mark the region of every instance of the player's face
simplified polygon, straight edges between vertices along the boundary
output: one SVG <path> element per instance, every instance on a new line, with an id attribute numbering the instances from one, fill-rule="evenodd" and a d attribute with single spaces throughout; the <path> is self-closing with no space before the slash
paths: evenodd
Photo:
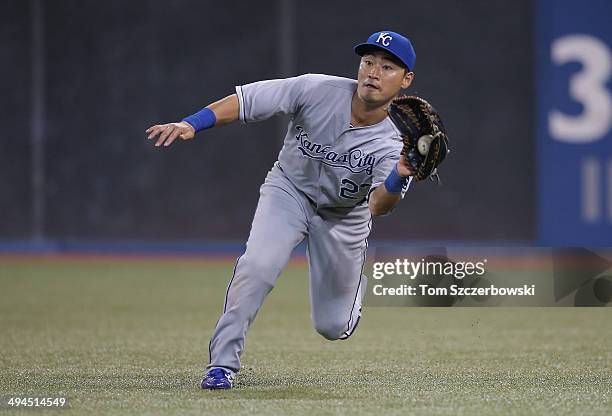
<path id="1" fill-rule="evenodd" d="M 376 105 L 386 103 L 398 94 L 402 88 L 407 88 L 412 81 L 414 74 L 392 60 L 386 52 L 380 51 L 375 51 L 362 56 L 358 72 L 358 84 L 357 93 L 360 99 L 367 103 Z"/>

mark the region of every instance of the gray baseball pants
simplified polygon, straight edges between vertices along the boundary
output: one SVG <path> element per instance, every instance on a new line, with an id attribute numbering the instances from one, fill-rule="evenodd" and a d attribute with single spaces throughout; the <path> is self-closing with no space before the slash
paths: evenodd
<path id="1" fill-rule="evenodd" d="M 223 313 L 218 322 L 209 345 L 210 360 L 207 369 L 222 367 L 237 372 L 240 368 L 240 356 L 243 350 L 246 334 L 258 311 L 287 263 L 294 248 L 306 238 L 309 268 L 311 315 L 315 329 L 325 338 L 331 340 L 348 338 L 356 328 L 361 314 L 361 305 L 368 281 L 362 273 L 367 249 L 367 238 L 370 232 L 371 216 L 367 205 L 350 208 L 317 209 L 310 200 L 289 181 L 279 166 L 275 165 L 260 188 L 260 196 L 244 254 L 238 258 L 226 294 Z"/>

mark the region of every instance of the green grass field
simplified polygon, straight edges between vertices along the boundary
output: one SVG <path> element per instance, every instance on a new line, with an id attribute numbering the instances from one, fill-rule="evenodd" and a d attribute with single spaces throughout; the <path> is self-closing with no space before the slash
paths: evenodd
<path id="1" fill-rule="evenodd" d="M 312 415 L 316 414 L 519 415 L 612 414 L 612 308 L 366 308 L 359 329 L 349 341 L 327 342 L 312 329 L 309 313 L 307 271 L 304 265 L 294 264 L 283 274 L 250 331 L 236 388 L 230 391 L 201 391 L 198 385 L 207 361 L 209 337 L 222 309 L 224 292 L 234 263 L 222 261 L 169 261 L 151 260 L 23 261 L 0 259 L 0 396 L 68 396 L 70 407 L 56 414 L 151 414 Z"/>

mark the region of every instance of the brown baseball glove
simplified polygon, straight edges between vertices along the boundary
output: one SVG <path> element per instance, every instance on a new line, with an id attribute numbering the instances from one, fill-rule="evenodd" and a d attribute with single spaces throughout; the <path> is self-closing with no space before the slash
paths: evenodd
<path id="1" fill-rule="evenodd" d="M 405 156 L 414 174 L 414 180 L 422 180 L 428 177 L 435 182 L 439 182 L 437 168 L 442 162 L 450 151 L 448 147 L 448 136 L 438 113 L 425 99 L 415 96 L 400 96 L 393 100 L 388 107 L 388 112 L 391 119 L 400 131 L 404 145 L 401 153 Z"/>

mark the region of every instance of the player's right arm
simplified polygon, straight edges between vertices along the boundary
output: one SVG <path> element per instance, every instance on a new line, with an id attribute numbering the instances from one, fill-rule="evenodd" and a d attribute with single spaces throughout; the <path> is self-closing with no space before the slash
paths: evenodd
<path id="1" fill-rule="evenodd" d="M 320 79 L 321 76 L 303 75 L 298 77 L 261 81 L 236 87 L 236 93 L 229 96 L 206 107 L 183 121 L 153 126 L 146 130 L 149 140 L 158 137 L 155 146 L 168 146 L 178 138 L 185 140 L 192 139 L 197 131 L 230 123 L 239 120 L 245 123 L 264 120 L 281 113 L 288 114 L 295 113 L 300 103 L 300 99 L 305 89 L 305 85 L 311 79 Z M 211 110 L 215 117 L 210 115 Z"/>
<path id="2" fill-rule="evenodd" d="M 154 146 L 168 146 L 178 138 L 184 140 L 188 140 L 194 138 L 196 131 L 194 127 L 189 123 L 185 121 L 177 122 L 151 126 L 147 129 L 148 139 L 153 139 L 159 136 Z M 220 100 L 205 107 L 211 110 L 214 114 L 215 118 L 214 127 L 218 127 L 222 125 L 234 122 L 239 119 L 239 102 L 236 94 L 232 94 Z"/>

